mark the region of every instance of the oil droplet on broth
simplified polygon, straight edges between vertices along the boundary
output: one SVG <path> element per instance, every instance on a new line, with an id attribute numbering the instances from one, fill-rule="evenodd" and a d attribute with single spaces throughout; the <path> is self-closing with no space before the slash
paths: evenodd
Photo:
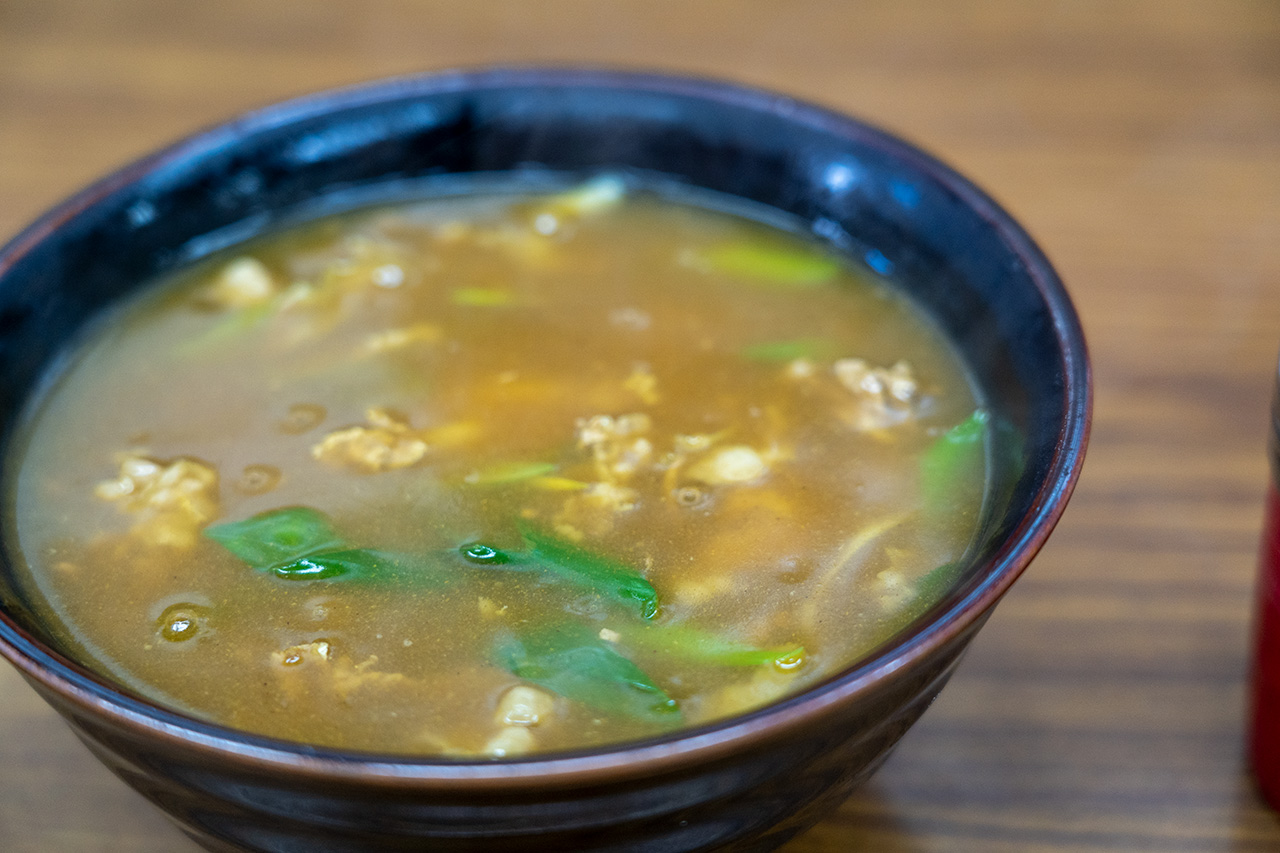
<path id="1" fill-rule="evenodd" d="M 783 672 L 788 672 L 796 670 L 803 666 L 805 660 L 803 650 L 795 653 L 782 656 L 774 660 L 773 664 L 776 669 Z"/>
<path id="2" fill-rule="evenodd" d="M 319 404 L 299 403 L 290 406 L 284 418 L 279 422 L 278 427 L 282 432 L 291 435 L 298 435 L 306 432 L 316 427 L 323 421 L 327 414 L 325 407 Z"/>
<path id="3" fill-rule="evenodd" d="M 157 631 L 161 638 L 169 642 L 178 643 L 190 640 L 203 633 L 207 633 L 209 609 L 205 607 L 185 602 L 172 605 L 165 609 L 157 621 Z"/>
<path id="4" fill-rule="evenodd" d="M 675 490 L 673 495 L 677 504 L 683 507 L 690 508 L 694 508 L 699 507 L 706 503 L 707 497 L 700 489 L 694 486 L 684 486 Z"/>
<path id="5" fill-rule="evenodd" d="M 263 494 L 272 490 L 279 484 L 282 474 L 280 470 L 273 466 L 262 464 L 252 464 L 245 467 L 235 485 L 237 491 L 250 496 Z"/>

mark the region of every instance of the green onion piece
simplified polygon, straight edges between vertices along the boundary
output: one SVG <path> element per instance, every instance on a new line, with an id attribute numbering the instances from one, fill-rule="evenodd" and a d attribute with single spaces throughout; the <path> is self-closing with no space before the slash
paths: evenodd
<path id="1" fill-rule="evenodd" d="M 223 546 L 234 555 L 254 568 L 267 569 L 285 565 L 317 552 L 342 549 L 344 545 L 326 515 L 307 507 L 288 507 L 262 513 L 242 521 L 211 525 L 204 530 L 204 535 Z"/>
<path id="2" fill-rule="evenodd" d="M 467 307 L 503 307 L 513 305 L 516 300 L 514 294 L 507 290 L 496 288 L 466 287 L 453 290 L 450 294 L 450 301 L 455 305 Z"/>
<path id="3" fill-rule="evenodd" d="M 483 543 L 478 542 L 462 546 L 459 550 L 463 557 L 469 562 L 481 565 L 496 565 L 511 563 L 511 556 L 505 552 Z"/>
<path id="4" fill-rule="evenodd" d="M 656 590 L 642 575 L 624 564 L 577 546 L 527 522 L 518 522 L 518 529 L 531 548 L 530 557 L 554 574 L 570 582 L 593 589 L 622 603 L 638 603 L 642 618 L 652 619 L 657 615 L 659 602 Z"/>
<path id="5" fill-rule="evenodd" d="M 613 207 L 623 200 L 626 194 L 626 185 L 623 179 L 616 175 L 604 174 L 595 177 L 574 188 L 554 195 L 547 199 L 546 205 L 552 212 L 582 216 L 598 213 Z"/>
<path id="6" fill-rule="evenodd" d="M 765 342 L 745 347 L 741 351 L 742 358 L 752 361 L 767 363 L 784 363 L 803 358 L 814 359 L 823 359 L 832 352 L 834 345 L 830 340 L 815 338 L 801 338 L 797 339 Z"/>
<path id="7" fill-rule="evenodd" d="M 840 272 L 840 264 L 835 258 L 813 250 L 764 244 L 760 242 L 742 242 L 722 245 L 698 251 L 693 256 L 693 265 L 706 271 L 741 277 L 753 283 L 797 287 L 820 285 L 830 281 Z"/>
<path id="8" fill-rule="evenodd" d="M 941 436 L 925 451 L 920 462 L 920 486 L 926 509 L 937 510 L 952 507 L 964 507 L 981 499 L 986 459 L 986 441 L 991 414 L 983 409 L 978 409 L 965 420 Z"/>
<path id="9" fill-rule="evenodd" d="M 786 661 L 792 668 L 804 655 L 804 646 L 789 646 L 761 648 L 727 638 L 709 631 L 683 625 L 650 624 L 634 631 L 622 631 L 621 643 L 642 652 L 650 652 L 672 658 L 730 666 L 750 667 Z"/>
<path id="10" fill-rule="evenodd" d="M 916 594 L 905 602 L 893 615 L 892 620 L 882 624 L 871 632 L 867 641 L 867 647 L 873 647 L 890 640 L 913 621 L 938 604 L 959 580 L 966 565 L 962 560 L 940 565 L 920 576 L 916 581 Z"/>
<path id="11" fill-rule="evenodd" d="M 369 549 L 346 549 L 310 554 L 283 565 L 274 566 L 270 569 L 277 577 L 288 580 L 325 580 L 337 578 L 360 578 L 367 579 L 390 576 L 398 578 L 404 576 L 405 560 L 398 556 Z"/>
<path id="12" fill-rule="evenodd" d="M 494 652 L 495 662 L 517 676 L 598 711 L 677 725 L 681 717 L 678 703 L 667 695 L 643 670 L 583 626 L 565 626 L 557 629 L 539 631 L 522 637 L 508 634 L 500 638 Z"/>
<path id="13" fill-rule="evenodd" d="M 938 603 L 959 578 L 964 566 L 962 562 L 950 562 L 936 567 L 920 577 L 916 583 L 916 595 L 902 609 L 896 616 L 897 624 L 905 624 L 916 618 Z"/>
<path id="14" fill-rule="evenodd" d="M 951 562 L 939 566 L 929 571 L 917 581 L 917 593 L 916 600 L 926 607 L 931 606 L 940 600 L 958 578 L 963 565 L 957 562 Z"/>
<path id="15" fill-rule="evenodd" d="M 544 564 L 534 559 L 526 552 L 502 550 L 482 542 L 472 542 L 449 551 L 437 552 L 438 556 L 451 565 L 453 573 L 463 573 L 479 568 L 495 571 L 521 573 L 543 573 L 546 568 Z M 462 563 L 458 561 L 457 557 L 462 557 Z"/>
<path id="16" fill-rule="evenodd" d="M 278 311 L 277 297 L 262 302 L 253 304 L 232 310 L 227 316 L 201 333 L 180 342 L 174 350 L 177 355 L 184 357 L 198 356 L 213 349 L 218 345 L 232 340 L 262 325 Z"/>
<path id="17" fill-rule="evenodd" d="M 534 479 L 553 473 L 557 467 L 554 463 L 521 461 L 502 463 L 471 473 L 464 478 L 464 482 L 469 485 L 498 485 Z"/>
<path id="18" fill-rule="evenodd" d="M 994 486 L 991 502 L 992 513 L 1002 513 L 1011 499 L 1013 490 L 1025 469 L 1025 460 L 1023 455 L 1024 439 L 1017 427 L 1002 418 L 995 417 L 992 424 L 992 442 L 993 446 L 992 461 L 993 470 L 992 475 Z"/>
<path id="19" fill-rule="evenodd" d="M 444 582 L 452 577 L 449 562 L 439 555 L 423 558 L 364 548 L 351 548 L 339 537 L 327 516 L 314 509 L 306 507 L 288 507 L 262 513 L 245 520 L 214 525 L 205 529 L 204 535 L 222 546 L 251 567 L 289 581 L 344 580 L 364 580 L 384 582 Z"/>

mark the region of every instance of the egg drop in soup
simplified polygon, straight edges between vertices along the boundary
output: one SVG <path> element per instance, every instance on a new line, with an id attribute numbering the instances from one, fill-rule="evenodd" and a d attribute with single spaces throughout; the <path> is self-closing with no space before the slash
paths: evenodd
<path id="1" fill-rule="evenodd" d="M 9 523 L 27 585 L 54 631 L 84 664 L 150 699 L 201 719 L 257 734 L 334 748 L 480 759 L 570 750 L 661 735 L 762 707 L 849 667 L 935 603 L 953 579 L 980 522 L 991 421 L 959 359 L 932 322 L 891 285 L 811 239 L 756 217 L 636 188 L 608 174 L 561 193 L 472 193 L 359 209 L 279 230 L 201 260 L 99 322 L 30 410 L 11 468 Z"/>

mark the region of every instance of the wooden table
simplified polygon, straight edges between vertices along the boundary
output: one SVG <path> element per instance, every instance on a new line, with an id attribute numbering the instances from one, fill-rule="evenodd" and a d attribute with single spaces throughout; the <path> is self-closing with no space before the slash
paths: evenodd
<path id="1" fill-rule="evenodd" d="M 173 3 L 162 0 L 4 0 L 0 5 L 0 236 L 7 236 L 77 186 L 163 142 L 247 108 L 301 92 L 412 70 L 524 60 L 607 63 L 711 74 L 778 89 L 861 115 L 919 142 L 970 175 L 1018 215 L 1058 265 L 1079 306 L 1095 360 L 1097 398 L 1092 447 L 1076 496 L 1052 540 L 979 637 L 951 685 L 877 776 L 834 815 L 787 848 L 792 853 L 872 851 L 1256 851 L 1280 849 L 1280 821 L 1260 804 L 1242 763 L 1242 726 L 1255 548 L 1266 476 L 1267 405 L 1280 335 L 1280 5 L 1262 0 L 1124 0 L 1070 3 L 801 0 L 542 0 L 538 2 L 403 0 Z M 9 668 L 0 669 L 0 851 L 173 851 L 194 849 L 159 813 L 101 769 Z"/>

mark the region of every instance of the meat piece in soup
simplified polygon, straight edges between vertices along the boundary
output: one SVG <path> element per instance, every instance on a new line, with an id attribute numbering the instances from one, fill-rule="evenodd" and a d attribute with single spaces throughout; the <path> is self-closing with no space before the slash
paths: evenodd
<path id="1" fill-rule="evenodd" d="M 935 329 L 889 286 L 809 241 L 758 221 L 628 189 L 607 176 L 560 195 L 445 197 L 329 217 L 236 247 L 155 288 L 101 327 L 34 410 L 10 489 L 19 552 L 50 621 L 91 665 L 142 694 L 204 719 L 264 735 L 355 750 L 500 758 L 643 738 L 741 713 L 832 675 L 884 641 L 941 596 L 980 519 L 990 425 L 959 362 Z"/>

